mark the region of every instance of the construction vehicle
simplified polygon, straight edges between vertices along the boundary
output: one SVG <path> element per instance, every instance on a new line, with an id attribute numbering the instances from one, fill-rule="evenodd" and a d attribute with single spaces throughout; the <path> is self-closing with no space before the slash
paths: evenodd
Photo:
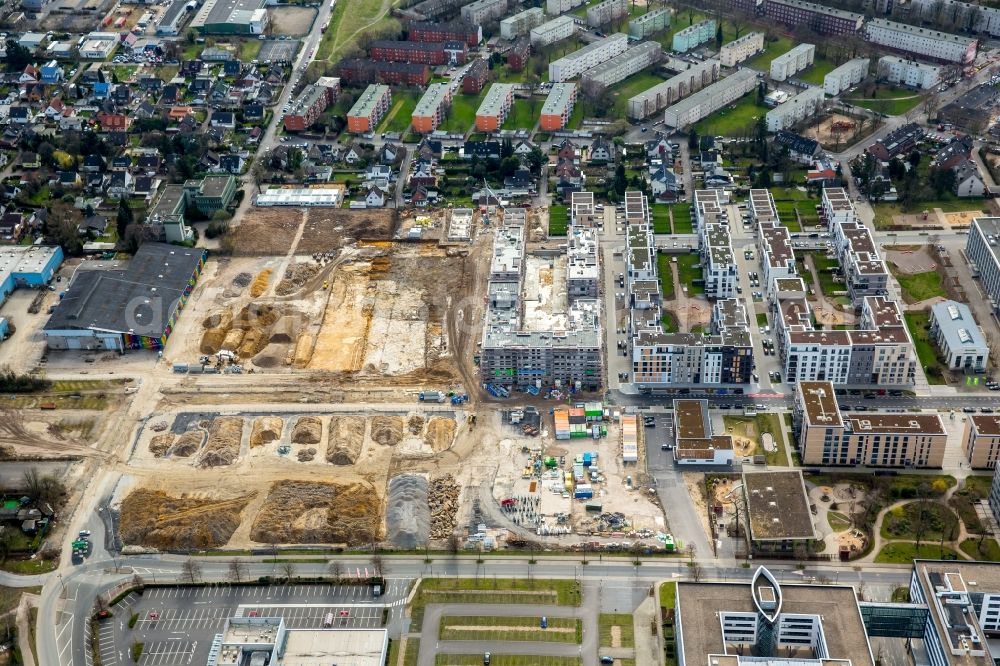
<path id="1" fill-rule="evenodd" d="M 453 395 L 451 398 L 451 404 L 456 406 L 468 402 L 469 397 L 466 393 L 462 395 Z"/>

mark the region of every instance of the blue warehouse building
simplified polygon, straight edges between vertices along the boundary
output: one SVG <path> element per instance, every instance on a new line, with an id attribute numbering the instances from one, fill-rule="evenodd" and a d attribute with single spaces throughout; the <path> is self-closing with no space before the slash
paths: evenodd
<path id="1" fill-rule="evenodd" d="M 0 306 L 16 288 L 23 287 L 41 288 L 49 284 L 65 257 L 60 246 L 36 246 L 13 246 L 0 248 Z"/>

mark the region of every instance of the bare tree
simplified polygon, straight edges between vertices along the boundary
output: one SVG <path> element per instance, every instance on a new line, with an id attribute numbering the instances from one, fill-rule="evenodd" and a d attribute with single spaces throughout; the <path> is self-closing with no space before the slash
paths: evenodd
<path id="1" fill-rule="evenodd" d="M 232 582 L 241 583 L 246 578 L 247 572 L 246 564 L 240 558 L 235 558 L 229 561 L 229 577 Z"/>
<path id="2" fill-rule="evenodd" d="M 689 563 L 689 567 L 692 579 L 695 582 L 700 582 L 704 575 L 704 571 L 702 565 L 698 562 L 694 561 Z"/>
<path id="3" fill-rule="evenodd" d="M 199 582 L 201 575 L 201 566 L 199 562 L 190 557 L 182 563 L 182 580 L 192 584 Z"/>
<path id="4" fill-rule="evenodd" d="M 370 561 L 373 568 L 373 573 L 375 576 L 382 577 L 384 570 L 384 560 L 376 545 L 375 546 L 370 557 Z"/>
<path id="5" fill-rule="evenodd" d="M 456 534 L 453 533 L 448 536 L 447 543 L 447 548 L 449 553 L 454 556 L 458 554 L 460 546 L 460 540 Z"/>
<path id="6" fill-rule="evenodd" d="M 296 567 L 294 563 L 289 561 L 285 561 L 282 565 L 281 569 L 283 574 L 284 580 L 287 582 L 294 578 L 296 574 Z"/>
<path id="7" fill-rule="evenodd" d="M 342 563 L 338 560 L 332 560 L 328 567 L 328 572 L 330 577 L 338 581 L 343 578 L 343 567 Z"/>

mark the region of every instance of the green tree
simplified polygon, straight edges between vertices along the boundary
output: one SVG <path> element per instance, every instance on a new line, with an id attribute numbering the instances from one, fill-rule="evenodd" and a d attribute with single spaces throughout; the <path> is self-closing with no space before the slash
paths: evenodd
<path id="1" fill-rule="evenodd" d="M 119 238 L 124 238 L 126 234 L 126 228 L 134 222 L 134 214 L 126 199 L 121 199 L 119 203 L 116 220 L 116 228 Z"/>
<path id="2" fill-rule="evenodd" d="M 624 196 L 627 186 L 627 182 L 624 165 L 620 162 L 616 166 L 611 186 L 612 191 L 617 194 L 619 199 Z"/>
<path id="3" fill-rule="evenodd" d="M 717 28 L 715 39 L 716 43 L 716 49 L 721 48 L 724 39 L 724 35 L 722 26 L 720 22 Z"/>
<path id="4" fill-rule="evenodd" d="M 527 154 L 527 159 L 531 172 L 536 175 L 540 173 L 542 167 L 545 163 L 545 154 L 536 146 Z"/>
<path id="5" fill-rule="evenodd" d="M 930 169 L 929 178 L 930 185 L 936 196 L 940 198 L 944 193 L 953 191 L 956 184 L 956 174 L 950 169 L 945 168 L 939 169 Z"/>
<path id="6" fill-rule="evenodd" d="M 21 70 L 31 62 L 32 58 L 32 54 L 30 50 L 25 47 L 20 45 L 15 39 L 9 38 L 6 41 L 6 63 L 9 70 L 14 71 Z"/>
<path id="7" fill-rule="evenodd" d="M 510 138 L 505 138 L 501 144 L 500 155 L 502 159 L 510 157 L 514 154 L 514 149 Z"/>

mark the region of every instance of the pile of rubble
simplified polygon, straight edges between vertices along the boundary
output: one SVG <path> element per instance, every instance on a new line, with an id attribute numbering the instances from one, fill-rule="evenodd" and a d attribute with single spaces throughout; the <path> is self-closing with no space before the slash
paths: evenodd
<path id="1" fill-rule="evenodd" d="M 431 526 L 430 535 L 431 539 L 447 539 L 453 534 L 456 523 L 460 487 L 450 473 L 431 481 L 428 497 L 428 501 L 431 511 Z"/>
<path id="2" fill-rule="evenodd" d="M 599 527 L 599 531 L 620 532 L 626 530 L 629 526 L 628 521 L 623 513 L 617 512 L 611 513 L 603 513 L 598 517 Z"/>

